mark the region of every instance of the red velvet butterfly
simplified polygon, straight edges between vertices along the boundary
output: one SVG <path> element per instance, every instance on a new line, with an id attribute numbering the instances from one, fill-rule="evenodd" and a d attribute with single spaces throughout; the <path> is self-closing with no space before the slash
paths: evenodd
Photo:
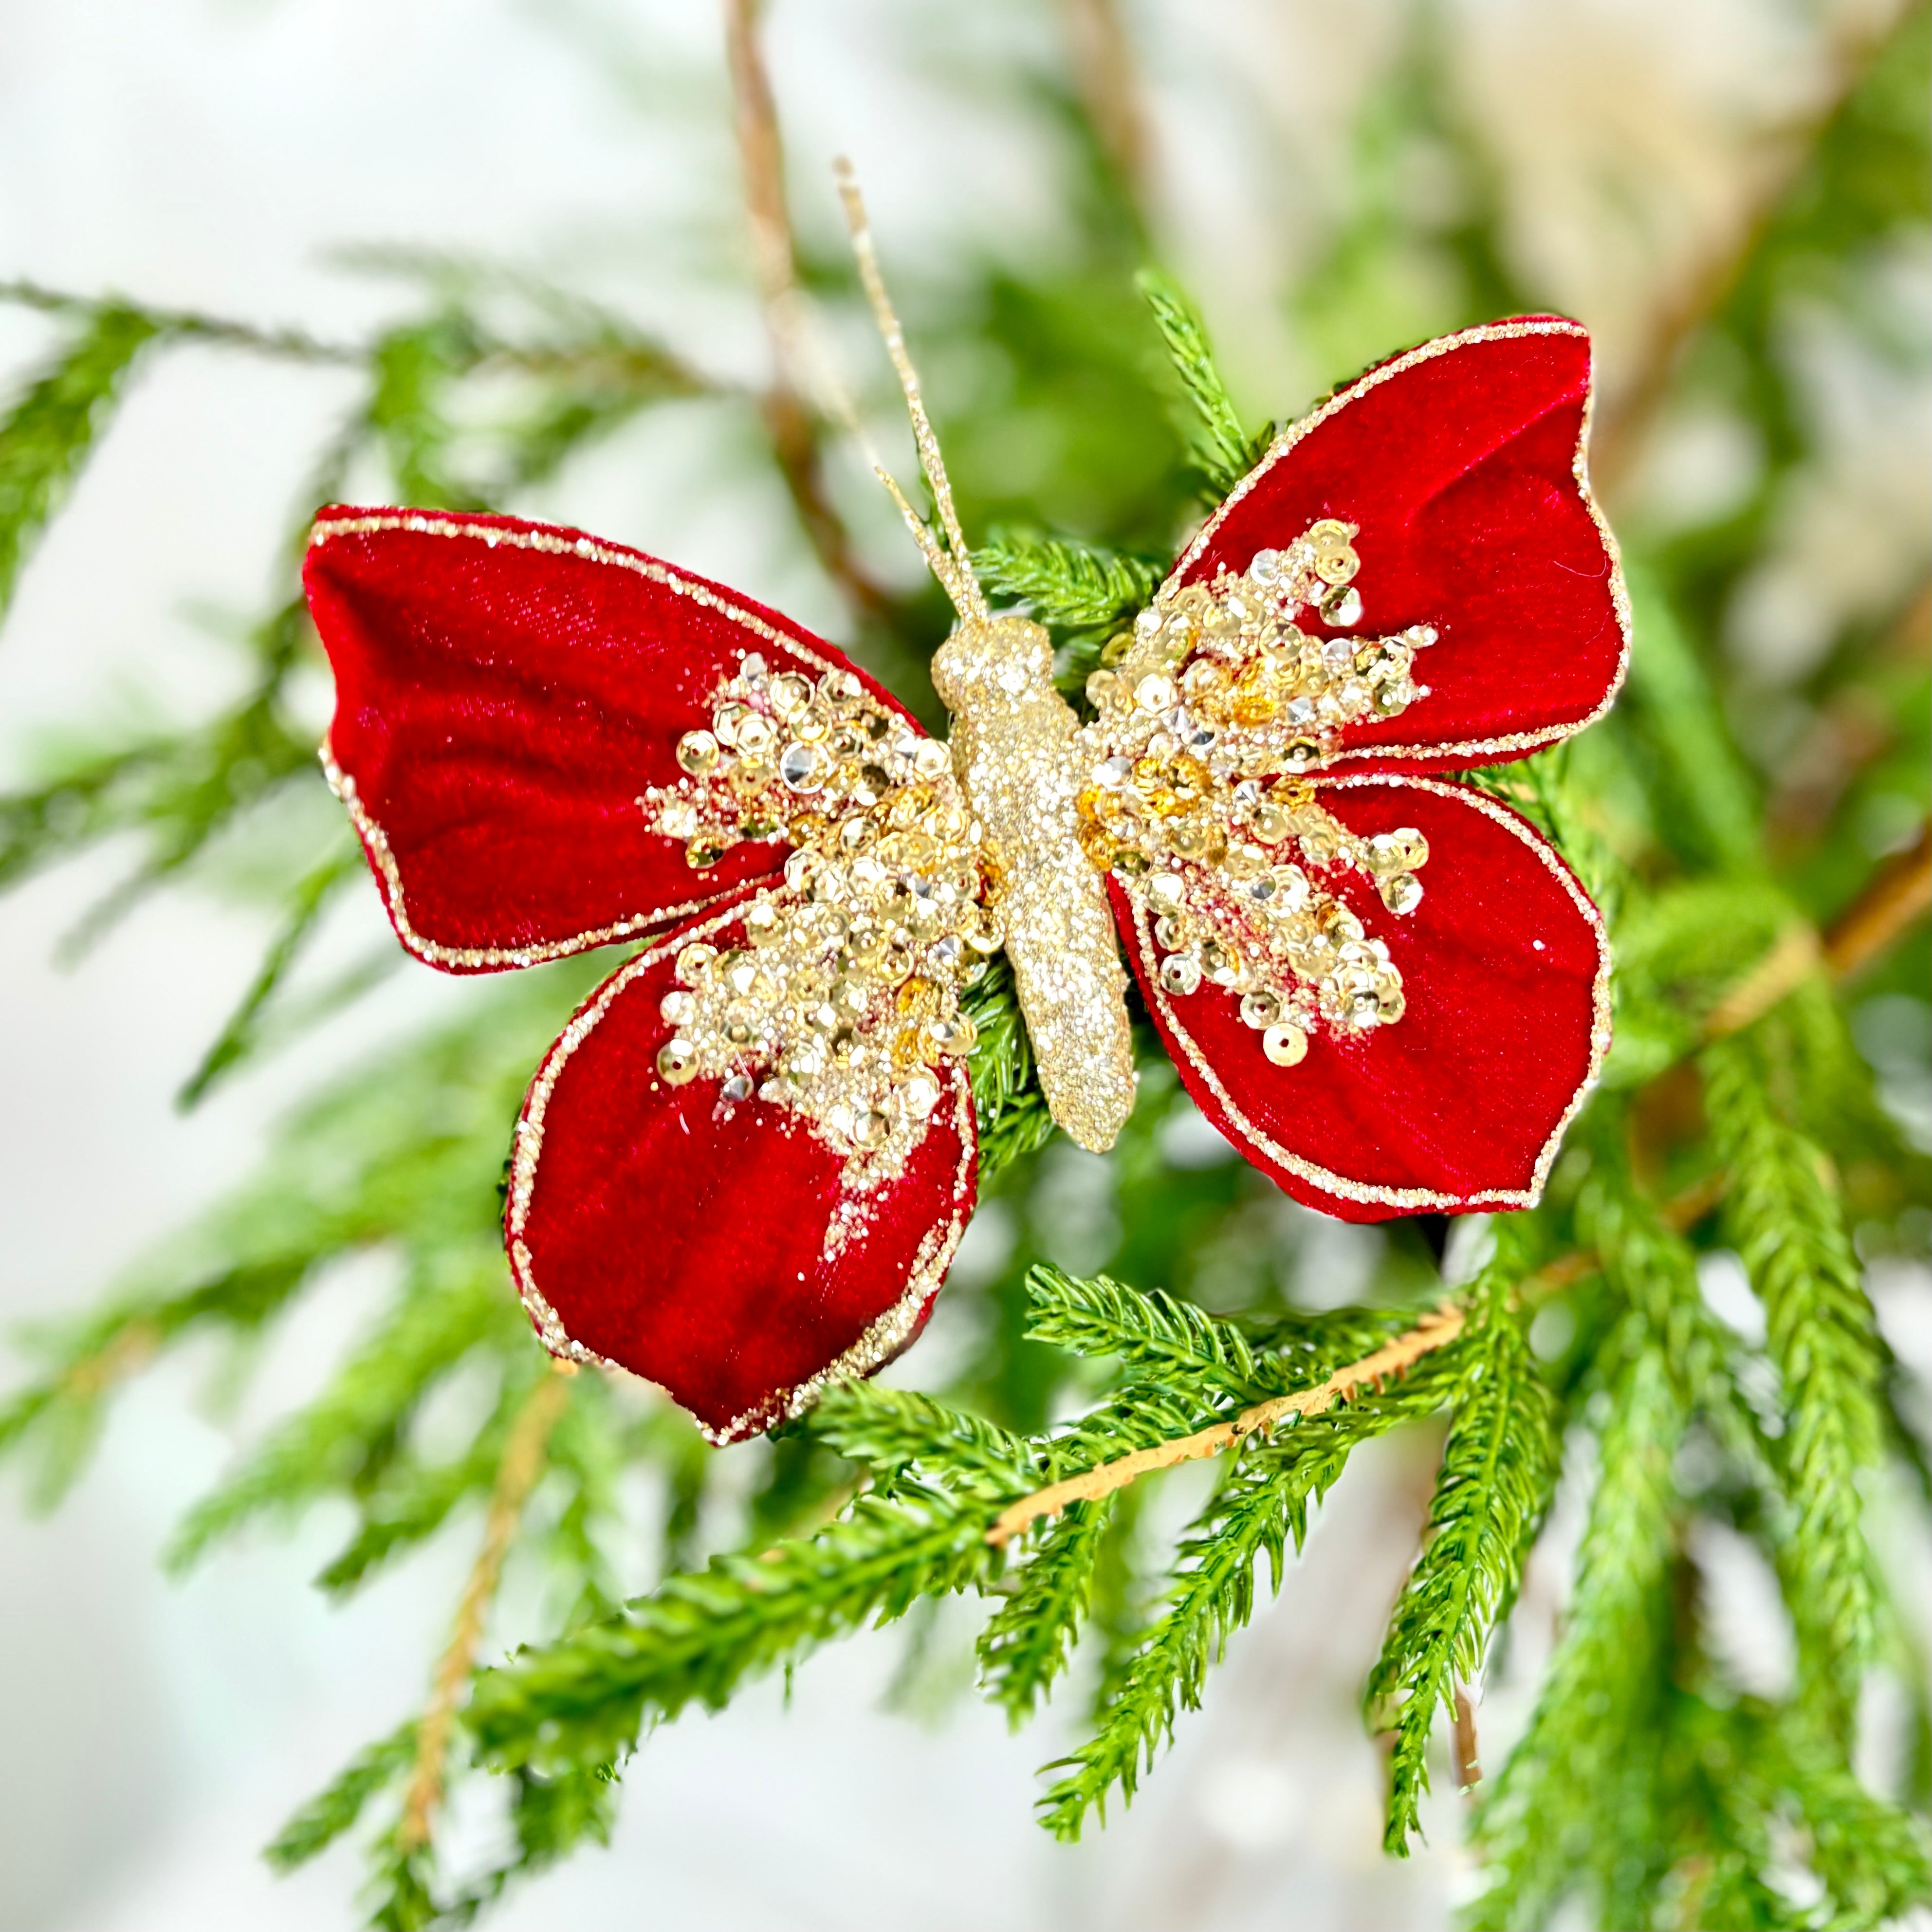
<path id="1" fill-rule="evenodd" d="M 339 693 L 325 758 L 406 949 L 447 971 L 490 972 L 648 937 L 578 1011 L 536 1072 L 517 1129 L 506 1234 L 518 1292 L 553 1352 L 621 1365 L 662 1385 L 723 1442 L 796 1414 L 826 1378 L 875 1370 L 922 1325 L 974 1203 L 976 1150 L 964 991 L 1003 944 L 1010 955 L 1054 1115 L 1089 1145 L 1106 1144 L 1132 1097 L 1111 911 L 1155 1024 L 1201 1109 L 1248 1159 L 1300 1201 L 1351 1220 L 1529 1205 L 1608 1044 L 1607 953 L 1600 917 L 1560 858 L 1505 806 L 1435 773 L 1527 755 L 1602 716 L 1623 675 L 1629 623 L 1614 548 L 1585 480 L 1590 351 L 1577 324 L 1535 316 L 1444 338 L 1378 367 L 1282 434 L 1193 539 L 1149 609 L 1104 652 L 1084 725 L 1053 692 L 1044 632 L 970 608 L 934 668 L 956 724 L 949 748 L 832 648 L 775 611 L 627 548 L 503 517 L 332 508 L 316 524 L 304 578 Z"/>

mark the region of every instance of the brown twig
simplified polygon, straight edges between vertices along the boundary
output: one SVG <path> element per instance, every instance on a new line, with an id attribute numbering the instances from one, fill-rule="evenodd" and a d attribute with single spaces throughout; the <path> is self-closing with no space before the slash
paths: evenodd
<path id="1" fill-rule="evenodd" d="M 1879 956 L 1932 907 L 1932 820 L 1922 826 L 1914 845 L 1882 866 L 1855 902 L 1834 921 L 1824 942 L 1823 956 L 1833 976 L 1840 980 L 1852 976 Z"/>
<path id="2" fill-rule="evenodd" d="M 1591 470 L 1600 494 L 1610 500 L 1628 481 L 1671 386 L 1688 342 L 1723 307 L 1806 167 L 1818 138 L 1846 104 L 1910 8 L 1899 5 L 1874 24 L 1858 20 L 1826 50 L 1829 80 L 1814 107 L 1768 134 L 1756 187 L 1736 222 L 1658 306 L 1634 372 L 1604 403 L 1592 435 Z"/>
<path id="3" fill-rule="evenodd" d="M 1455 1718 L 1452 1736 L 1456 1780 L 1459 1789 L 1466 1794 L 1472 1792 L 1483 1778 L 1473 1702 L 1466 1688 L 1458 1685 L 1455 1692 Z"/>
<path id="4" fill-rule="evenodd" d="M 1086 117 L 1135 212 L 1144 215 L 1150 170 L 1152 141 L 1142 100 L 1132 51 L 1116 0 L 1064 0 L 1064 8 L 1074 84 Z"/>
<path id="5" fill-rule="evenodd" d="M 1096 1498 L 1129 1485 L 1142 1474 L 1186 1461 L 1215 1455 L 1258 1432 L 1264 1432 L 1291 1417 L 1321 1414 L 1364 1385 L 1400 1376 L 1426 1354 L 1454 1340 L 1465 1325 L 1463 1311 L 1450 1303 L 1425 1316 L 1418 1324 L 1358 1361 L 1338 1370 L 1319 1384 L 1252 1406 L 1227 1421 L 1105 1462 L 1034 1492 L 1004 1509 L 986 1534 L 987 1542 L 1000 1546 L 1039 1517 L 1055 1516 L 1073 1502 Z"/>
<path id="6" fill-rule="evenodd" d="M 890 611 L 891 598 L 862 567 L 825 487 L 818 422 L 805 402 L 796 319 L 802 299 L 797 279 L 796 249 L 785 197 L 782 140 L 759 34 L 760 0 L 724 0 L 727 51 L 754 265 L 771 350 L 772 376 L 762 404 L 767 431 L 777 464 L 814 551 L 860 616 L 876 620 Z"/>
<path id="7" fill-rule="evenodd" d="M 84 1402 L 98 1398 L 116 1382 L 144 1366 L 158 1350 L 163 1337 L 159 1325 L 150 1318 L 140 1318 L 128 1322 L 99 1349 L 72 1365 L 63 1378 L 64 1393 Z"/>
<path id="8" fill-rule="evenodd" d="M 470 1679 L 488 1608 L 495 1593 L 504 1561 L 529 1496 L 542 1474 L 548 1438 L 568 1402 L 574 1364 L 554 1358 L 551 1368 L 526 1399 L 512 1424 L 494 1482 L 481 1547 L 459 1602 L 451 1639 L 436 1666 L 430 1703 L 418 1726 L 416 1759 L 396 1836 L 398 1849 L 406 1856 L 428 1843 L 433 1820 L 443 1792 L 448 1750 L 457 1702 Z"/>

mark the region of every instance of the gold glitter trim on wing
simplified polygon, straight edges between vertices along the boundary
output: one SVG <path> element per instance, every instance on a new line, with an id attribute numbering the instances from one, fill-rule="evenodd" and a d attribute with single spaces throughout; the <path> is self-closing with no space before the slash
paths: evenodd
<path id="1" fill-rule="evenodd" d="M 529 967 L 641 935 L 716 906 L 730 894 L 749 890 L 757 881 L 575 934 L 566 939 L 511 948 L 459 948 L 430 940 L 416 929 L 410 920 L 399 866 L 383 829 L 362 804 L 353 778 L 336 764 L 326 739 L 319 754 L 329 787 L 344 807 L 376 870 L 393 925 L 406 951 L 428 964 L 472 970 Z"/>
<path id="2" fill-rule="evenodd" d="M 1571 468 L 1579 495 L 1598 533 L 1609 568 L 1608 588 L 1618 626 L 1621 645 L 1616 669 L 1605 694 L 1592 710 L 1576 720 L 1481 740 L 1344 748 L 1326 756 L 1313 769 L 1330 769 L 1348 762 L 1424 758 L 1479 763 L 1504 753 L 1525 752 L 1573 735 L 1606 716 L 1623 684 L 1630 663 L 1632 638 L 1630 604 L 1618 544 L 1588 481 L 1587 448 L 1596 398 L 1593 371 Z M 1233 508 L 1308 434 L 1370 391 L 1421 363 L 1461 349 L 1494 341 L 1549 334 L 1589 338 L 1582 325 L 1554 318 L 1490 323 L 1426 343 L 1372 370 L 1280 433 L 1256 466 L 1235 485 L 1186 548 L 1162 587 L 1162 598 L 1173 596 Z"/>
<path id="3" fill-rule="evenodd" d="M 526 1236 L 550 1101 L 563 1068 L 620 995 L 642 971 L 728 926 L 742 914 L 734 905 L 707 920 L 685 928 L 626 963 L 574 1015 L 544 1058 L 531 1083 L 516 1129 L 506 1210 L 506 1246 L 518 1292 L 547 1350 L 561 1358 L 635 1374 L 570 1336 L 558 1312 L 538 1287 Z M 962 1149 L 953 1180 L 950 1218 L 929 1228 L 914 1258 L 905 1287 L 896 1302 L 832 1363 L 803 1383 L 776 1390 L 722 1430 L 700 1426 L 708 1440 L 721 1445 L 804 1411 L 829 1382 L 869 1373 L 904 1346 L 925 1300 L 939 1286 L 963 1235 L 976 1157 L 976 1126 L 968 1076 L 963 1063 L 950 1068 L 954 1096 L 953 1119 Z"/>
<path id="4" fill-rule="evenodd" d="M 336 537 L 401 531 L 580 558 L 632 572 L 720 614 L 824 675 L 844 668 L 764 620 L 654 560 L 638 557 L 586 538 L 564 538 L 550 532 L 514 530 L 441 515 L 397 512 L 320 520 L 311 528 L 310 545 L 315 548 Z M 400 868 L 382 826 L 362 803 L 352 777 L 337 764 L 326 737 L 319 754 L 331 788 L 345 806 L 377 870 L 393 922 L 406 950 L 428 964 L 472 970 L 526 967 L 646 934 L 718 904 L 724 894 L 716 892 L 557 940 L 519 947 L 455 948 L 428 938 L 410 921 Z"/>
<path id="5" fill-rule="evenodd" d="M 1453 799 L 1481 812 L 1518 838 L 1558 880 L 1595 936 L 1598 965 L 1593 980 L 1591 1050 L 1586 1071 L 1538 1156 L 1528 1190 L 1500 1190 L 1468 1196 L 1364 1180 L 1336 1174 L 1273 1142 L 1235 1103 L 1207 1058 L 1201 1052 L 1157 976 L 1160 961 L 1145 903 L 1134 898 L 1135 934 L 1148 996 L 1161 1014 L 1176 1052 L 1183 1054 L 1246 1141 L 1281 1168 L 1336 1198 L 1409 1211 L 1528 1208 L 1538 1201 L 1564 1134 L 1599 1076 L 1611 1040 L 1610 950 L 1602 916 L 1556 851 L 1521 819 L 1486 795 L 1459 785 L 1408 774 L 1360 774 L 1320 782 L 1321 790 L 1347 790 L 1372 785 L 1408 787 Z"/>

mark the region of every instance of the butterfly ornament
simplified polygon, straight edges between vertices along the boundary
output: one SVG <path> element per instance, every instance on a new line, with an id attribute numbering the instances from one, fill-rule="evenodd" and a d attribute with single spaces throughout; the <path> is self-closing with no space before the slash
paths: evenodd
<path id="1" fill-rule="evenodd" d="M 1609 1045 L 1608 952 L 1600 917 L 1558 856 L 1508 807 L 1438 773 L 1528 755 L 1603 715 L 1627 663 L 1629 612 L 1612 541 L 1588 490 L 1590 347 L 1578 324 L 1537 315 L 1447 336 L 1378 366 L 1280 434 L 1190 543 L 1148 608 L 1102 651 L 1084 719 L 1056 688 L 1047 632 L 986 604 L 863 221 L 854 220 L 860 266 L 904 388 L 939 530 L 894 494 L 958 616 L 932 665 L 952 732 L 933 740 L 890 693 L 807 629 L 730 590 L 619 544 L 504 516 L 331 507 L 314 524 L 304 585 L 338 692 L 323 759 L 406 949 L 451 973 L 506 970 L 634 938 L 647 940 L 578 1010 L 535 1072 L 516 1130 L 504 1224 L 514 1280 L 545 1347 L 658 1383 L 722 1444 L 798 1414 L 827 1382 L 875 1371 L 918 1334 L 957 1248 L 976 1198 L 969 988 L 1004 952 L 1053 1120 L 1083 1148 L 1109 1148 L 1134 1104 L 1128 968 L 1192 1098 L 1246 1158 L 1300 1202 L 1350 1220 L 1529 1206 Z"/>

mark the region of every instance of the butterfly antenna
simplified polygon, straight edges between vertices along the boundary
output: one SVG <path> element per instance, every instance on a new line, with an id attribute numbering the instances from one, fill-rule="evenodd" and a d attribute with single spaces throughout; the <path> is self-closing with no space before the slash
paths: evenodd
<path id="1" fill-rule="evenodd" d="M 932 493 L 946 539 L 944 549 L 910 503 L 895 479 L 874 456 L 872 466 L 896 502 L 932 568 L 962 619 L 985 620 L 990 613 L 974 572 L 939 445 L 924 404 L 920 381 L 880 268 L 862 195 L 850 162 L 842 156 L 835 164 L 835 172 L 862 284 L 903 392 L 922 468 Z"/>

